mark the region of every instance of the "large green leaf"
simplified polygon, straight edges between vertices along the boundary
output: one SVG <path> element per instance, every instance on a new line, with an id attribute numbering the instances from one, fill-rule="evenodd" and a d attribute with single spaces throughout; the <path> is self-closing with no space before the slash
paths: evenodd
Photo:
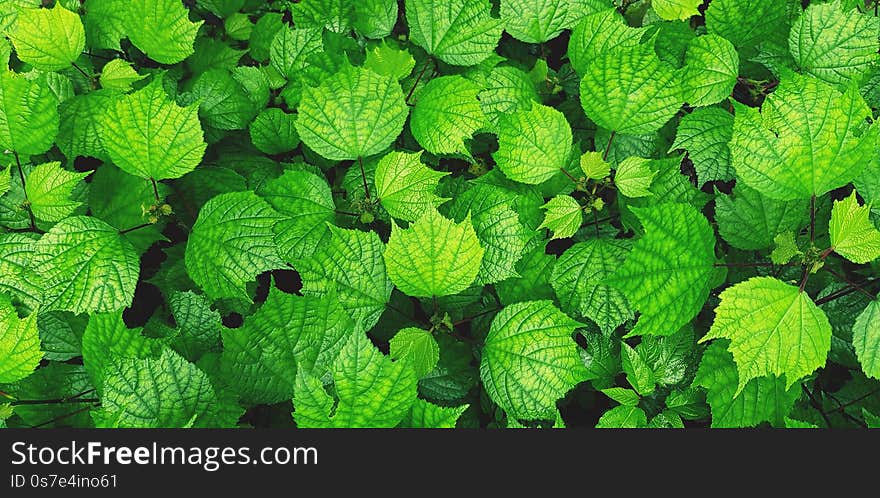
<path id="1" fill-rule="evenodd" d="M 198 417 L 205 414 L 216 399 L 214 390 L 206 374 L 174 352 L 166 349 L 159 358 L 132 359 L 122 359 L 109 363 L 102 398 L 103 421 L 110 427 L 159 428 L 192 427 Z"/>
<path id="2" fill-rule="evenodd" d="M 571 319 L 556 308 L 551 301 L 528 301 L 507 306 L 493 319 L 480 362 L 480 372 L 487 394 L 513 419 L 554 419 L 555 403 L 577 384 L 586 378 L 587 373 L 578 353 L 578 348 L 572 337 L 574 329 L 584 325 Z"/>
<path id="3" fill-rule="evenodd" d="M 684 80 L 687 90 L 684 100 L 690 105 L 696 107 L 711 105 L 723 101 L 729 97 L 736 83 L 739 72 L 739 57 L 734 46 L 723 37 L 712 34 L 698 37 L 690 42 L 685 59 L 686 66 Z"/>
<path id="4" fill-rule="evenodd" d="M 655 11 L 662 19 L 669 20 L 686 20 L 695 15 L 699 15 L 698 7 L 703 3 L 701 0 L 653 0 L 651 5 Z"/>
<path id="5" fill-rule="evenodd" d="M 636 28 L 628 26 L 616 8 L 609 8 L 586 16 L 576 25 L 572 31 L 567 53 L 572 65 L 578 74 L 585 75 L 592 63 L 596 58 L 614 48 L 634 47 L 638 45 L 646 28 Z"/>
<path id="6" fill-rule="evenodd" d="M 59 117 L 57 109 L 58 101 L 44 81 L 39 78 L 31 80 L 21 75 L 3 70 L 0 74 L 0 147 L 22 154 L 39 154 L 45 152 L 50 148 L 58 133 Z"/>
<path id="7" fill-rule="evenodd" d="M 187 243 L 185 261 L 188 274 L 212 299 L 227 298 L 250 299 L 245 284 L 263 272 L 284 267 L 274 243 L 273 225 L 283 218 L 267 203 L 252 192 L 238 192 L 218 195 L 206 203 L 200 211 Z"/>
<path id="8" fill-rule="evenodd" d="M 710 107 L 698 109 L 682 118 L 677 130 L 675 141 L 669 150 L 680 149 L 686 150 L 697 174 L 698 183 L 701 185 L 709 181 L 720 180 L 724 181 L 733 179 L 734 171 L 731 162 L 731 153 L 728 145 L 733 135 L 734 115 L 720 108 Z"/>
<path id="9" fill-rule="evenodd" d="M 632 46 L 616 47 L 600 54 L 588 65 L 580 86 L 582 105 L 588 117 L 602 127 L 622 134 L 639 135 L 651 133 L 659 129 L 672 118 L 684 102 L 679 75 L 672 66 L 658 58 L 651 43 Z"/>
<path id="10" fill-rule="evenodd" d="M 637 241 L 623 264 L 606 280 L 609 284 L 621 290 L 633 308 L 642 313 L 630 335 L 671 335 L 695 317 L 704 304 L 719 269 L 714 267 L 715 259 L 714 251 L 715 239 L 713 231 L 701 213 L 689 205 L 677 203 L 662 203 L 650 207 L 631 208 L 645 229 L 645 235 Z"/>
<path id="11" fill-rule="evenodd" d="M 873 300 L 868 305 L 858 316 L 852 328 L 853 336 L 852 343 L 858 358 L 866 375 L 880 380 L 880 301 Z"/>
<path id="12" fill-rule="evenodd" d="M 416 399 L 417 378 L 411 367 L 403 362 L 393 362 L 372 344 L 366 334 L 357 333 L 349 338 L 332 365 L 331 370 L 336 401 L 327 392 L 319 379 L 302 371 L 297 373 L 293 416 L 298 427 L 305 428 L 343 427 L 352 428 L 364 427 L 379 428 L 395 427 L 409 412 Z"/>
<path id="13" fill-rule="evenodd" d="M 115 106 L 110 107 L 102 122 L 102 142 L 112 161 L 121 169 L 130 174 L 156 180 L 178 178 L 192 171 L 201 161 L 206 148 L 201 125 L 198 116 L 198 106 L 180 107 L 168 96 L 163 86 L 161 77 L 156 77 L 149 85 L 133 93 L 120 97 Z"/>
<path id="14" fill-rule="evenodd" d="M 740 393 L 750 380 L 769 375 L 780 377 L 785 376 L 785 388 L 789 387 L 824 364 L 831 346 L 831 327 L 825 314 L 817 307 L 806 293 L 793 286 L 771 277 L 755 277 L 727 289 L 720 294 L 721 302 L 715 311 L 716 315 L 710 331 L 700 341 L 722 338 L 731 339 L 729 349 L 736 363 L 739 379 L 736 394 Z"/>
<path id="15" fill-rule="evenodd" d="M 582 316 L 594 321 L 604 333 L 609 334 L 627 320 L 634 317 L 628 301 L 622 291 L 608 285 L 606 281 L 625 260 L 628 253 L 628 246 L 625 242 L 613 239 L 600 238 L 578 243 L 569 248 L 558 260 L 553 270 L 550 280 L 563 310 L 573 316 Z"/>
<path id="16" fill-rule="evenodd" d="M 720 235 L 734 247 L 745 250 L 755 250 L 766 249 L 773 246 L 775 237 L 779 234 L 788 231 L 794 231 L 800 228 L 802 223 L 806 221 L 808 210 L 808 203 L 802 200 L 780 201 L 765 196 L 744 184 L 738 184 L 734 187 L 732 195 L 717 195 L 716 200 L 716 218 Z"/>
<path id="17" fill-rule="evenodd" d="M 342 348 L 354 331 L 354 323 L 332 294 L 321 297 L 288 295 L 272 288 L 266 301 L 255 314 L 247 318 L 241 328 L 224 330 L 221 366 L 224 375 L 243 400 L 249 403 L 276 403 L 292 397 L 298 372 L 310 374 L 320 378 L 325 376 Z"/>
<path id="18" fill-rule="evenodd" d="M 463 291 L 473 283 L 479 271 L 484 252 L 477 237 L 469 217 L 457 224 L 441 215 L 435 210 L 429 210 L 406 230 L 394 225 L 384 256 L 389 276 L 396 287 L 408 295 L 418 297 L 431 297 L 451 295 Z"/>
<path id="19" fill-rule="evenodd" d="M 382 254 L 388 251 L 376 233 L 344 229 L 329 225 L 329 229 L 325 231 L 324 237 L 319 241 L 313 255 L 295 264 L 301 275 L 303 282 L 303 292 L 320 295 L 336 291 L 337 298 L 342 307 L 349 313 L 361 329 L 368 330 L 374 326 L 383 312 L 390 298 L 393 288 L 390 269 L 386 272 L 386 261 Z"/>
<path id="20" fill-rule="evenodd" d="M 790 50 L 796 64 L 803 71 L 832 84 L 842 84 L 866 74 L 878 60 L 880 25 L 880 19 L 872 15 L 866 15 L 855 9 L 843 10 L 839 0 L 828 3 L 809 5 L 803 13 L 793 24 L 788 41 Z"/>
<path id="21" fill-rule="evenodd" d="M 375 155 L 388 147 L 402 131 L 408 112 L 402 89 L 397 81 L 392 78 L 380 75 L 366 69 L 349 67 L 324 80 L 318 87 L 305 89 L 298 111 L 300 116 L 295 126 L 303 142 L 323 157 L 334 160 L 350 160 Z"/>
<path id="22" fill-rule="evenodd" d="M 871 116 L 871 111 L 853 85 L 843 93 L 814 78 L 787 73 L 776 91 L 766 98 L 760 113 L 757 109 L 737 106 L 733 138 L 730 144 L 734 167 L 738 176 L 743 182 L 767 196 L 781 200 L 790 200 L 822 195 L 851 181 L 874 159 L 880 127 L 868 125 L 865 120 Z"/>
<path id="23" fill-rule="evenodd" d="M 580 6 L 569 0 L 503 0 L 499 11 L 504 24 L 504 29 L 513 37 L 528 43 L 544 43 L 559 35 L 564 29 L 568 28 L 571 20 L 577 15 L 577 11 Z"/>
<path id="24" fill-rule="evenodd" d="M 431 81 L 419 92 L 417 103 L 413 110 L 410 124 L 413 135 L 419 143 L 428 151 L 435 154 L 451 154 L 456 153 L 469 154 L 464 140 L 470 139 L 474 132 L 486 126 L 488 122 L 477 96 L 481 90 L 478 85 L 460 76 L 444 76 Z"/>
<path id="25" fill-rule="evenodd" d="M 37 312 L 31 313 L 27 318 L 21 319 L 6 294 L 0 294 L 0 383 L 8 383 L 15 382 L 30 375 L 39 364 L 43 356 L 37 325 Z"/>
<path id="26" fill-rule="evenodd" d="M 512 180 L 529 184 L 538 184 L 548 180 L 559 173 L 561 168 L 566 166 L 571 153 L 572 137 L 571 127 L 563 114 L 553 108 L 534 103 L 531 108 L 500 116 L 498 126 L 499 149 L 493 156 L 502 172 Z"/>
<path id="27" fill-rule="evenodd" d="M 182 61 L 194 53 L 194 43 L 198 30 L 204 21 L 190 22 L 188 17 L 189 11 L 179 0 L 130 0 L 123 5 L 116 6 L 124 10 L 122 25 L 124 35 L 128 37 L 134 45 L 145 53 L 152 59 L 163 64 L 174 64 Z"/>
<path id="28" fill-rule="evenodd" d="M 487 0 L 406 0 L 405 7 L 412 42 L 423 48 L 430 54 L 449 64 L 463 66 L 476 65 L 488 58 L 498 43 L 502 32 L 502 21 L 490 16 L 491 3 Z"/>
<path id="29" fill-rule="evenodd" d="M 139 258 L 130 242 L 120 235 L 118 230 L 95 217 L 75 216 L 64 219 L 52 227 L 35 245 L 34 263 L 43 292 L 43 310 L 66 310 L 74 313 L 114 311 L 131 305 L 140 269 Z"/>
<path id="30" fill-rule="evenodd" d="M 68 10 L 59 2 L 52 8 L 20 9 L 14 27 L 10 35 L 18 57 L 23 61 L 45 71 L 55 71 L 70 67 L 72 62 L 76 60 L 85 48 L 85 31 L 82 22 L 77 14 Z"/>
<path id="31" fill-rule="evenodd" d="M 88 174 L 72 172 L 62 169 L 60 161 L 38 165 L 32 169 L 27 178 L 26 187 L 27 197 L 30 203 L 30 207 L 35 217 L 41 220 L 52 222 L 60 221 L 74 212 L 81 203 L 71 199 L 72 192 Z"/>

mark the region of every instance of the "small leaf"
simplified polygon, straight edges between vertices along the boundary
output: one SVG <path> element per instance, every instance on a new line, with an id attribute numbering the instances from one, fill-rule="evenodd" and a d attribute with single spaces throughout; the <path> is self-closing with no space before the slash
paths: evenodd
<path id="1" fill-rule="evenodd" d="M 581 169 L 587 178 L 597 180 L 603 179 L 609 176 L 611 171 L 611 165 L 603 159 L 603 154 L 599 152 L 586 152 L 581 157 L 579 163 Z"/>
<path id="2" fill-rule="evenodd" d="M 656 383 L 653 371 L 639 352 L 622 341 L 621 346 L 621 351 L 622 367 L 629 383 L 640 395 L 649 395 L 654 391 Z"/>
<path id="3" fill-rule="evenodd" d="M 685 78 L 688 94 L 684 100 L 694 107 L 706 106 L 721 102 L 729 97 L 736 83 L 739 72 L 739 56 L 734 46 L 724 38 L 716 35 L 709 34 L 695 38 L 689 45 L 685 59 Z"/>
<path id="4" fill-rule="evenodd" d="M 74 189 L 89 174 L 71 172 L 62 168 L 60 162 L 52 162 L 35 166 L 28 175 L 25 190 L 30 203 L 30 207 L 35 217 L 41 220 L 51 222 L 58 222 L 72 214 L 82 203 L 71 199 L 71 195 Z"/>
<path id="5" fill-rule="evenodd" d="M 190 22 L 188 17 L 189 11 L 179 0 L 130 0 L 123 6 L 123 32 L 135 46 L 144 52 L 152 59 L 163 64 L 177 64 L 194 53 L 194 43 L 198 30 L 204 21 Z"/>
<path id="6" fill-rule="evenodd" d="M 86 39 L 83 23 L 77 14 L 66 9 L 59 1 L 53 8 L 25 8 L 20 10 L 13 30 L 9 35 L 15 48 L 17 56 L 24 62 L 44 71 L 56 71 L 70 67 L 84 50 Z"/>
<path id="7" fill-rule="evenodd" d="M 538 104 L 533 104 L 531 108 L 499 117 L 498 130 L 499 150 L 492 155 L 502 172 L 512 180 L 529 184 L 539 184 L 560 173 L 560 169 L 566 166 L 571 153 L 572 141 L 571 127 L 563 114 L 556 109 Z"/>
<path id="8" fill-rule="evenodd" d="M 867 376 L 880 379 L 880 301 L 874 300 L 858 315 L 852 329 L 853 336 L 852 343 L 863 370 Z"/>
<path id="9" fill-rule="evenodd" d="M 698 7 L 703 3 L 701 0 L 653 0 L 651 6 L 654 10 L 662 19 L 671 21 L 678 20 L 686 20 L 695 15 L 699 15 Z"/>
<path id="10" fill-rule="evenodd" d="M 771 259 L 774 264 L 781 265 L 787 264 L 790 261 L 796 256 L 803 254 L 796 243 L 794 232 L 790 231 L 786 231 L 778 234 L 774 239 L 775 247 L 771 254 Z"/>
<path id="11" fill-rule="evenodd" d="M 488 58 L 498 43 L 502 32 L 502 22 L 490 16 L 491 5 L 488 0 L 405 0 L 406 16 L 410 30 L 410 37 L 413 43 L 423 48 L 430 54 L 449 64 L 463 66 L 476 65 Z"/>
<path id="12" fill-rule="evenodd" d="M 835 252 L 856 263 L 861 264 L 869 262 L 880 256 L 880 233 L 869 219 L 871 205 L 860 206 L 856 197 L 856 193 L 854 192 L 848 197 L 834 203 L 829 224 L 829 229 L 831 244 Z"/>
<path id="13" fill-rule="evenodd" d="M 648 197 L 652 195 L 649 189 L 657 173 L 650 168 L 651 160 L 637 157 L 629 157 L 618 165 L 614 178 L 615 184 L 620 192 L 624 195 L 631 198 Z"/>
<path id="14" fill-rule="evenodd" d="M 488 122 L 477 97 L 481 89 L 478 85 L 460 76 L 444 76 L 432 80 L 420 91 L 416 105 L 412 112 L 410 124 L 413 135 L 421 146 L 433 154 L 451 154 L 458 153 L 469 155 L 465 140 L 470 139 L 477 130 L 487 126 Z"/>
<path id="15" fill-rule="evenodd" d="M 436 367 L 440 352 L 439 347 L 431 332 L 418 328 L 410 327 L 398 331 L 390 341 L 390 356 L 393 360 L 407 363 L 413 367 L 417 377 L 422 378 Z"/>
<path id="16" fill-rule="evenodd" d="M 32 312 L 26 319 L 20 319 L 9 298 L 4 294 L 0 294 L 0 383 L 11 383 L 16 382 L 30 375 L 36 368 L 43 357 L 37 325 L 37 312 Z"/>
<path id="17" fill-rule="evenodd" d="M 643 428 L 647 427 L 647 414 L 640 408 L 636 406 L 631 406 L 621 405 L 610 409 L 601 416 L 595 428 L 612 428 L 616 429 L 629 428 Z"/>
<path id="18" fill-rule="evenodd" d="M 553 233 L 551 240 L 571 237 L 580 227 L 583 222 L 583 210 L 579 203 L 573 198 L 567 195 L 557 195 L 541 207 L 547 211 L 543 222 L 538 228 L 545 228 L 550 229 Z"/>
<path id="19" fill-rule="evenodd" d="M 600 390 L 605 395 L 624 406 L 637 406 L 640 400 L 639 394 L 631 389 L 617 387 Z"/>
<path id="20" fill-rule="evenodd" d="M 422 152 L 410 154 L 399 152 L 391 152 L 380 160 L 376 168 L 375 179 L 377 194 L 383 206 L 391 216 L 408 221 L 414 221 L 421 217 L 426 211 L 433 210 L 448 199 L 439 198 L 435 193 L 439 180 L 449 174 L 433 170 L 429 168 L 421 162 Z"/>
<path id="21" fill-rule="evenodd" d="M 102 88 L 113 90 L 126 91 L 130 89 L 132 83 L 142 80 L 145 76 L 137 73 L 132 67 L 131 63 L 122 59 L 113 59 L 104 66 L 101 72 L 100 81 Z"/>

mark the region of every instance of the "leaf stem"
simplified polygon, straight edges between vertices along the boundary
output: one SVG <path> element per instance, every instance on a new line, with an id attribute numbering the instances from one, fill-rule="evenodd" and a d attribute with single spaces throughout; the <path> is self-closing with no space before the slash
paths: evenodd
<path id="1" fill-rule="evenodd" d="M 422 69 L 418 75 L 416 80 L 407 95 L 405 101 L 406 105 L 410 105 L 410 100 L 414 94 L 415 91 L 425 74 L 428 68 L 429 67 L 433 67 L 433 58 L 429 57 L 426 61 Z"/>
<path id="2" fill-rule="evenodd" d="M 91 76 L 87 73 L 78 65 L 74 62 L 71 62 L 72 66 L 86 78 L 89 82 L 93 89 L 95 86 L 95 78 L 92 74 Z"/>
<path id="3" fill-rule="evenodd" d="M 616 135 L 616 131 L 612 131 L 611 133 L 608 141 L 605 148 L 602 159 L 603 161 L 607 161 L 610 152 L 610 148 Z"/>
<path id="4" fill-rule="evenodd" d="M 831 428 L 832 426 L 830 419 L 826 413 L 822 408 L 820 403 L 816 399 L 813 393 L 808 389 L 806 385 L 802 383 L 801 385 L 803 390 L 807 395 L 813 408 L 819 412 L 826 424 L 828 428 Z"/>
<path id="5" fill-rule="evenodd" d="M 119 234 L 122 235 L 141 229 L 148 227 L 153 226 L 153 223 L 145 223 L 123 230 L 119 231 Z"/>
<path id="6" fill-rule="evenodd" d="M 54 418 L 39 424 L 31 427 L 32 428 L 40 428 L 54 423 L 59 421 L 73 416 L 88 410 L 92 408 L 92 406 L 85 406 L 74 411 Z"/>
<path id="7" fill-rule="evenodd" d="M 35 231 L 37 230 L 35 217 L 33 213 L 29 199 L 27 194 L 25 177 L 23 171 L 21 163 L 20 158 L 17 152 L 13 152 L 17 167 L 17 169 L 22 186 L 22 190 L 24 195 L 25 203 L 25 208 L 28 213 L 30 222 L 31 230 Z"/>
<path id="8" fill-rule="evenodd" d="M 471 321 L 479 317 L 487 315 L 501 310 L 503 308 L 492 308 L 494 309 L 485 310 L 473 316 L 462 319 L 453 323 L 453 328 L 463 324 Z"/>
<path id="9" fill-rule="evenodd" d="M 857 291 L 854 287 L 849 286 L 845 288 L 828 295 L 815 301 L 816 306 L 820 306 L 827 303 L 846 296 Z M 880 278 L 860 284 L 864 287 L 880 282 Z"/>
<path id="10" fill-rule="evenodd" d="M 340 215 L 356 217 L 360 216 L 359 214 L 347 211 L 339 210 L 335 210 L 335 213 Z"/>
<path id="11" fill-rule="evenodd" d="M 161 201 L 158 189 L 157 181 L 153 178 L 151 176 L 150 180 L 152 184 L 155 202 L 158 207 L 161 203 Z"/>
<path id="12" fill-rule="evenodd" d="M 827 271 L 840 280 L 844 282 L 859 292 L 863 294 L 873 301 L 877 298 L 871 294 L 858 284 L 855 283 L 845 276 L 830 268 L 826 268 Z"/>
<path id="13" fill-rule="evenodd" d="M 578 180 L 570 173 L 563 167 L 560 167 L 560 171 L 566 175 L 571 181 L 577 185 L 578 184 Z"/>
<path id="14" fill-rule="evenodd" d="M 807 283 L 809 278 L 810 272 L 810 267 L 806 265 L 805 265 L 803 270 L 803 274 L 802 279 L 799 286 L 799 292 L 804 292 Z"/>
<path id="15" fill-rule="evenodd" d="M 365 193 L 365 200 L 368 201 L 370 200 L 370 193 L 369 189 L 366 175 L 362 157 L 358 157 L 358 163 L 360 170 L 361 175 L 364 189 Z"/>

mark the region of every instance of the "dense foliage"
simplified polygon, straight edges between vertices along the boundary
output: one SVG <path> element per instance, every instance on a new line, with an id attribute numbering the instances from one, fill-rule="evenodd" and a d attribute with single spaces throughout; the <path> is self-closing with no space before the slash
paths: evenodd
<path id="1" fill-rule="evenodd" d="M 0 2 L 0 172 L 0 427 L 157 427 L 686 427 L 876 427 L 880 422 L 880 230 L 880 124 L 880 24 L 876 1 L 702 0 L 7 0 Z"/>

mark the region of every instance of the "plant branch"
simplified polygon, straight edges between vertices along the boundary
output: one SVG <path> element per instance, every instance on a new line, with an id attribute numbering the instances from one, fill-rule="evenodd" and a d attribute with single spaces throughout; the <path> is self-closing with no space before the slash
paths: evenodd
<path id="1" fill-rule="evenodd" d="M 820 413 L 828 428 L 832 428 L 832 424 L 827 414 L 822 408 L 821 404 L 815 397 L 813 393 L 809 390 L 805 384 L 801 384 L 803 390 L 807 395 L 810 401 L 811 406 Z"/>
<path id="2" fill-rule="evenodd" d="M 153 226 L 153 223 L 145 223 L 123 230 L 119 231 L 119 234 L 122 235 L 138 230 L 148 227 Z"/>
<path id="3" fill-rule="evenodd" d="M 807 283 L 809 278 L 810 272 L 810 267 L 805 265 L 803 270 L 803 274 L 802 279 L 799 286 L 799 292 L 804 292 Z"/>
<path id="4" fill-rule="evenodd" d="M 157 206 L 161 204 L 161 201 L 158 189 L 157 181 L 153 178 L 151 176 L 150 180 L 152 184 L 154 196 L 155 201 Z"/>
<path id="5" fill-rule="evenodd" d="M 457 321 L 453 323 L 453 328 L 471 321 L 475 319 L 501 310 L 501 308 L 492 308 L 494 309 L 485 310 L 473 316 Z"/>
<path id="6" fill-rule="evenodd" d="M 74 411 L 54 418 L 39 424 L 31 427 L 32 428 L 40 428 L 54 423 L 59 421 L 73 416 L 88 410 L 92 408 L 92 406 L 85 406 Z"/>
<path id="7" fill-rule="evenodd" d="M 577 179 L 563 167 L 560 167 L 561 172 L 566 176 L 574 183 L 577 185 L 579 183 Z"/>
<path id="8" fill-rule="evenodd" d="M 854 287 L 849 286 L 845 288 L 828 295 L 815 301 L 815 305 L 819 306 L 843 297 L 844 297 L 857 291 Z M 880 282 L 880 278 L 860 284 L 864 287 Z"/>

